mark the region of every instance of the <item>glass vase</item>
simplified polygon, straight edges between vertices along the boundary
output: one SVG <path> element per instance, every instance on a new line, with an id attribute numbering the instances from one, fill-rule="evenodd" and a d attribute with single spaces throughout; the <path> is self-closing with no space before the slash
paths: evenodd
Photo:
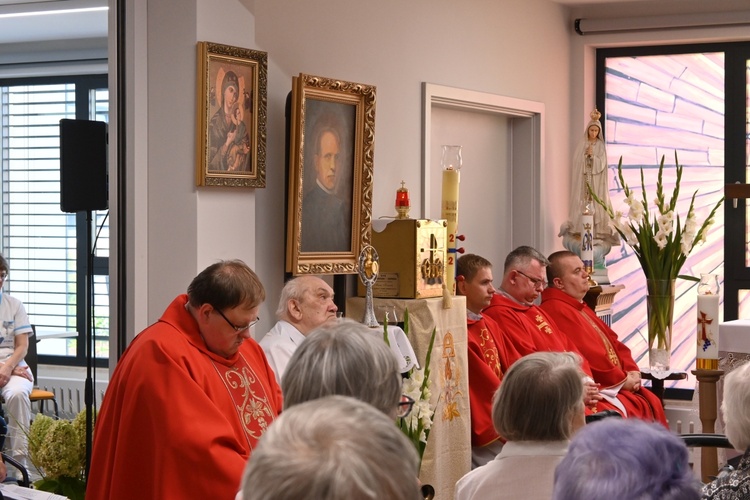
<path id="1" fill-rule="evenodd" d="M 675 297 L 675 280 L 671 280 L 647 279 L 647 308 L 648 330 L 649 360 L 649 366 L 652 372 L 659 371 L 670 371 L 671 348 L 673 327 L 673 320 Z"/>

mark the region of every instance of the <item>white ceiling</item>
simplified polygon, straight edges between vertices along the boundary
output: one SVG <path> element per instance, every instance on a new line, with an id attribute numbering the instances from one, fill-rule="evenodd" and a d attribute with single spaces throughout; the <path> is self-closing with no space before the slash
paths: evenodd
<path id="1" fill-rule="evenodd" d="M 62 40 L 106 38 L 108 25 L 107 0 L 0 0 L 0 44 L 8 44 Z M 569 8 L 573 17 L 620 17 L 674 14 L 693 12 L 747 10 L 749 0 L 653 0 L 549 0 Z M 245 5 L 252 6 L 252 0 L 239 0 Z M 91 8 L 102 9 L 97 11 L 82 11 Z M 57 13 L 40 15 L 48 11 L 57 11 Z M 18 15 L 22 13 L 35 13 L 39 15 Z"/>
<path id="2" fill-rule="evenodd" d="M 108 24 L 107 0 L 0 0 L 0 44 L 58 40 L 106 37 Z M 92 11 L 86 9 L 100 9 Z"/>

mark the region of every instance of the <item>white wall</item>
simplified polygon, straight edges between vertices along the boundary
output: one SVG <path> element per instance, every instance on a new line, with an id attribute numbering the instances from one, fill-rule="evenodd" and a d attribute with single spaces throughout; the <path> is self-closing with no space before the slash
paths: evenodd
<path id="1" fill-rule="evenodd" d="M 195 188 L 195 126 L 197 114 L 197 42 L 205 40 L 254 49 L 254 17 L 238 0 L 211 1 L 207 0 L 138 0 L 128 4 L 127 48 L 128 108 L 128 179 L 126 260 L 129 268 L 125 290 L 127 303 L 128 339 L 158 318 L 172 299 L 185 291 L 191 279 L 201 270 L 218 259 L 239 258 L 256 268 L 255 189 Z"/>
<path id="2" fill-rule="evenodd" d="M 376 2 L 360 0 L 323 0 L 312 2 L 285 0 L 255 0 L 256 38 L 257 48 L 268 51 L 271 64 L 269 79 L 268 188 L 257 191 L 257 268 L 269 290 L 268 317 L 280 290 L 284 261 L 284 102 L 294 76 L 302 72 L 375 85 L 377 89 L 374 168 L 373 216 L 392 215 L 395 192 L 403 178 L 410 190 L 413 216 L 420 217 L 421 195 L 421 84 L 427 82 L 546 103 L 548 129 L 546 135 L 548 186 L 567 184 L 564 159 L 570 155 L 567 130 L 569 85 L 568 50 L 564 8 L 546 0 L 509 0 L 498 2 L 471 0 L 458 3 L 448 0 L 383 0 Z M 559 222 L 553 217 L 545 221 L 544 252 L 554 248 Z M 468 213 L 462 200 L 470 200 L 473 193 L 462 191 L 461 219 L 486 217 L 488 231 L 492 231 L 492 220 L 484 213 Z M 549 213 L 567 213 L 557 199 L 543 193 L 550 205 Z M 502 171 L 484 173 L 487 184 L 502 180 Z M 481 175 L 467 166 L 461 185 L 471 185 L 466 176 Z M 475 241 L 478 248 L 486 248 L 479 236 Z M 258 333 L 271 325 L 259 325 Z"/>
<path id="3" fill-rule="evenodd" d="M 284 273 L 285 126 L 284 107 L 293 76 L 302 72 L 377 85 L 373 215 L 391 215 L 394 192 L 402 179 L 410 186 L 413 207 L 421 207 L 421 83 L 427 82 L 541 102 L 545 105 L 543 211 L 540 251 L 547 252 L 560 248 L 557 231 L 567 213 L 570 154 L 594 102 L 594 48 L 613 45 L 705 40 L 748 39 L 747 28 L 720 29 L 580 37 L 572 31 L 572 18 L 583 16 L 549 0 L 468 0 L 458 3 L 452 0 L 318 0 L 310 3 L 293 0 L 137 0 L 131 4 L 131 87 L 137 89 L 130 105 L 131 142 L 138 140 L 127 169 L 134 173 L 128 225 L 130 277 L 127 289 L 129 324 L 139 329 L 157 319 L 170 300 L 184 289 L 197 272 L 218 258 L 239 257 L 256 268 L 269 293 L 256 334 L 269 329 Z M 194 188 L 196 92 L 196 41 L 205 40 L 269 52 L 266 189 Z M 607 5 L 584 13 L 594 15 L 616 12 Z M 461 218 L 485 216 L 462 211 Z M 462 200 L 471 199 L 472 193 L 461 192 Z M 493 244 L 491 238 L 476 245 Z M 498 180 L 486 174 L 488 183 Z"/>

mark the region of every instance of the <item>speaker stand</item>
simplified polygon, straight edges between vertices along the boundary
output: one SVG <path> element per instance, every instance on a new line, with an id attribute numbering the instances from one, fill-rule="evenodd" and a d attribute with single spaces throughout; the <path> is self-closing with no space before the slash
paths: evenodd
<path id="1" fill-rule="evenodd" d="M 86 370 L 85 393 L 86 419 L 86 478 L 88 479 L 91 461 L 93 429 L 94 385 L 93 366 L 94 362 L 93 341 L 94 296 L 94 281 L 93 277 L 94 259 L 94 250 L 92 246 L 92 210 L 86 210 L 86 229 L 87 259 L 85 300 L 84 309 L 86 311 L 84 328 L 86 341 Z"/>

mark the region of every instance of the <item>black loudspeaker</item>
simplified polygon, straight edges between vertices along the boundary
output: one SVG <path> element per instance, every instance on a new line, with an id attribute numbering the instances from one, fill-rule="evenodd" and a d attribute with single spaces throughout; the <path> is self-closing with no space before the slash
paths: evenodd
<path id="1" fill-rule="evenodd" d="M 103 122 L 83 120 L 60 119 L 60 173 L 61 195 L 60 207 L 63 212 L 70 212 L 104 210 L 108 209 L 107 152 L 107 124 Z"/>

